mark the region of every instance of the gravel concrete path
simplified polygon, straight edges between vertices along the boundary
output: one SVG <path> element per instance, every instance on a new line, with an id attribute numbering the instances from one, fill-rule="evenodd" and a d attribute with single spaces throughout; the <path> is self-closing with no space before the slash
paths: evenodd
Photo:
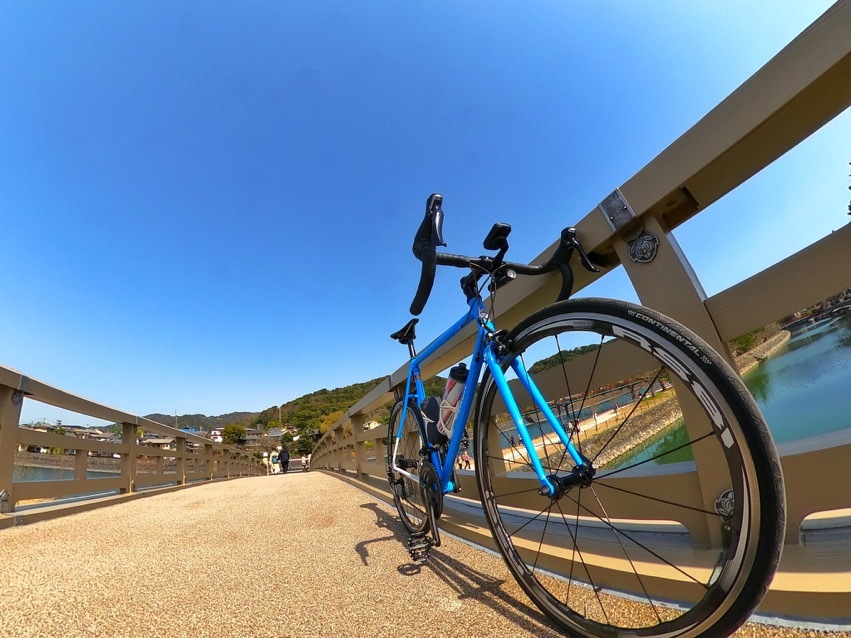
<path id="1" fill-rule="evenodd" d="M 315 472 L 241 479 L 205 485 L 39 523 L 0 531 L 0 637 L 202 637 L 206 636 L 376 638 L 406 636 L 511 637 L 531 635 L 548 638 L 560 635 L 518 588 L 501 559 L 448 537 L 425 566 L 412 565 L 402 544 L 405 534 L 392 508 L 331 475 Z M 823 636 L 821 632 L 747 625 L 737 636 Z M 410 604 L 423 598 L 433 601 L 427 609 Z"/>

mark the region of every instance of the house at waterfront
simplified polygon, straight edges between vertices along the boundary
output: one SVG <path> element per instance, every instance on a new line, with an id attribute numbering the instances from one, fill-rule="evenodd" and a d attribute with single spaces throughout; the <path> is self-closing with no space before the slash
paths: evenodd
<path id="1" fill-rule="evenodd" d="M 146 436 L 139 442 L 143 445 L 163 449 L 176 449 L 174 437 L 150 436 Z"/>

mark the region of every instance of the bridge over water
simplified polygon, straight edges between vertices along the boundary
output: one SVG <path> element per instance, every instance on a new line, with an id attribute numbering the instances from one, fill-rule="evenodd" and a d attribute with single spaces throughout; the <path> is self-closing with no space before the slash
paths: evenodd
<path id="1" fill-rule="evenodd" d="M 371 411 L 391 400 L 406 372 L 400 367 L 349 410 L 318 443 L 312 465 L 330 472 L 268 478 L 251 455 L 85 399 L 0 365 L 0 541 L 4 550 L 0 584 L 6 596 L 0 628 L 11 635 L 140 635 L 137 622 L 156 635 L 196 634 L 200 623 L 241 635 L 390 635 L 426 609 L 399 615 L 400 601 L 413 601 L 424 589 L 434 587 L 452 625 L 441 628 L 449 635 L 515 635 L 527 630 L 547 636 L 547 625 L 518 593 L 500 562 L 458 543 L 440 549 L 431 564 L 414 574 L 395 538 L 402 532 L 379 501 L 386 494 L 381 429 L 363 430 Z M 583 245 L 607 263 L 598 276 L 577 269 L 576 290 L 623 266 L 642 303 L 680 320 L 730 358 L 727 342 L 851 288 L 851 225 L 846 225 L 768 269 L 708 298 L 703 292 L 671 231 L 720 199 L 851 106 L 851 0 L 841 0 L 726 99 L 575 225 Z M 780 571 L 761 611 L 851 623 L 851 494 L 847 474 L 851 452 L 851 428 L 832 435 L 806 439 L 780 451 L 789 502 L 786 544 Z M 34 400 L 124 425 L 121 444 L 82 440 L 19 428 L 21 405 Z M 17 453 L 28 446 L 73 449 L 73 480 L 28 482 L 12 478 Z M 506 329 L 556 297 L 557 281 L 543 277 L 513 282 L 494 305 Z M 447 530 L 488 545 L 484 521 L 469 507 L 447 511 Z M 421 368 L 424 377 L 434 376 L 467 356 L 471 334 L 461 334 Z M 654 235 L 659 248 L 653 261 L 635 260 L 629 243 L 637 226 Z M 102 479 L 87 479 L 89 453 L 119 457 L 119 475 Z M 163 450 L 138 445 L 137 428 L 174 436 L 177 449 Z M 469 476 L 461 475 L 463 494 L 477 493 Z"/>

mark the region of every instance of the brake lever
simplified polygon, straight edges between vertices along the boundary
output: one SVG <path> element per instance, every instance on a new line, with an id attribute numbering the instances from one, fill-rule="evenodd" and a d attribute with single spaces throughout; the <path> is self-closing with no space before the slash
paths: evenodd
<path id="1" fill-rule="evenodd" d="M 563 230 L 561 234 L 562 242 L 568 247 L 576 250 L 580 256 L 580 260 L 584 268 L 590 272 L 599 272 L 598 268 L 594 266 L 587 254 L 576 237 L 576 229 L 573 227 L 568 227 Z"/>

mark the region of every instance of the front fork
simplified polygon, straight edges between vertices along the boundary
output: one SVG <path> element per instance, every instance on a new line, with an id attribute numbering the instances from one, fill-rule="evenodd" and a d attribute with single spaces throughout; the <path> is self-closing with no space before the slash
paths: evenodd
<path id="1" fill-rule="evenodd" d="M 550 407 L 538 388 L 524 367 L 520 358 L 513 359 L 510 365 L 521 384 L 532 398 L 537 409 L 541 412 L 575 464 L 574 470 L 570 473 L 560 477 L 554 474 L 547 474 L 536 451 L 535 446 L 509 384 L 492 348 L 486 348 L 485 353 L 485 361 L 488 367 L 528 454 L 530 464 L 540 483 L 539 493 L 554 499 L 560 498 L 566 490 L 576 484 L 587 485 L 593 477 L 595 471 L 589 460 L 576 449 L 565 429 Z"/>

